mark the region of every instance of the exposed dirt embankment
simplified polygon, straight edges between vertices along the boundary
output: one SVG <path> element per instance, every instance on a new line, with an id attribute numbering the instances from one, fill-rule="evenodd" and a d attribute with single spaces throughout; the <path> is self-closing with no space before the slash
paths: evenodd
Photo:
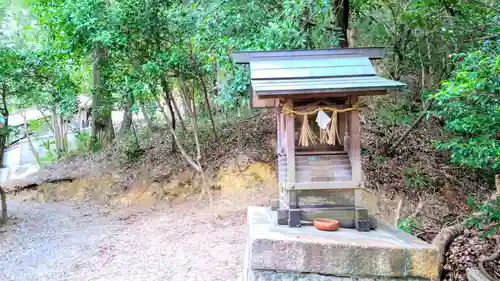
<path id="1" fill-rule="evenodd" d="M 140 148 L 141 154 L 132 158 L 128 157 L 123 145 L 119 142 L 111 148 L 98 153 L 50 165 L 43 170 L 21 181 L 9 183 L 6 188 L 7 192 L 14 193 L 24 189 L 34 189 L 38 191 L 36 195 L 38 200 L 95 199 L 104 203 L 132 205 L 137 203 L 150 205 L 156 202 L 174 199 L 198 192 L 201 180 L 187 164 L 180 153 L 171 152 L 170 136 L 165 132 L 158 132 L 151 135 L 145 134 Z M 219 124 L 219 142 L 215 141 L 208 127 L 200 131 L 202 157 L 201 162 L 209 177 L 209 184 L 213 190 L 240 189 L 247 187 L 250 182 L 275 182 L 274 171 L 274 158 L 272 146 L 276 135 L 274 115 L 267 112 L 262 112 L 254 116 L 238 118 Z M 188 132 L 181 132 L 181 138 L 184 146 L 194 155 L 195 148 L 192 135 Z"/>

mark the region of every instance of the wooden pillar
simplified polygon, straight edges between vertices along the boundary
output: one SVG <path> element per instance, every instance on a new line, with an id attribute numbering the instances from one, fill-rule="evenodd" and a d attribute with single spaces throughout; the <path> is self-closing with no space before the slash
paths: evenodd
<path id="1" fill-rule="evenodd" d="M 354 111 L 350 111 L 349 125 L 350 145 L 350 156 L 352 164 L 353 177 L 353 181 L 358 185 L 361 181 L 361 152 L 360 129 L 360 120 L 359 111 L 352 110 Z M 351 107 L 357 102 L 358 98 L 357 96 L 353 96 L 350 100 L 351 100 Z"/>
<path id="2" fill-rule="evenodd" d="M 286 122 L 285 117 L 282 113 L 282 108 L 283 102 L 279 99 L 276 105 L 277 123 L 278 121 L 277 131 L 277 145 L 278 167 L 278 171 L 279 201 L 279 209 L 286 210 L 286 215 L 283 219 L 282 224 L 286 224 L 287 223 L 289 203 L 289 191 L 285 188 L 288 183 L 287 176 L 288 172 L 288 168 L 286 164 L 286 147 L 284 147 L 286 143 L 285 139 L 286 129 L 285 130 Z"/>
<path id="3" fill-rule="evenodd" d="M 351 116 L 350 112 L 346 112 L 345 114 L 344 112 L 345 124 L 345 129 L 346 129 L 344 137 L 344 150 L 347 152 L 351 151 L 350 150 L 350 133 L 351 135 L 350 127 L 351 129 L 350 120 L 351 119 L 350 116 Z M 350 107 L 350 98 L 348 97 L 345 102 L 347 107 Z"/>
<path id="4" fill-rule="evenodd" d="M 279 107 L 277 107 L 276 110 L 276 128 L 277 132 L 276 141 L 276 155 L 278 155 L 279 157 L 280 151 L 282 138 L 281 129 L 281 113 Z"/>
<path id="5" fill-rule="evenodd" d="M 295 170 L 295 116 L 291 114 L 285 116 L 286 128 L 286 141 L 287 147 L 286 145 L 287 165 L 287 187 L 292 187 L 295 183 L 295 175 L 296 177 Z M 289 191 L 289 208 L 297 208 L 297 203 L 296 192 L 292 191 Z M 287 99 L 287 106 L 293 110 L 293 99 Z"/>
<path id="6" fill-rule="evenodd" d="M 355 207 L 362 207 L 362 177 L 361 154 L 360 127 L 360 120 L 359 111 L 352 110 L 349 114 L 349 133 L 350 137 L 349 152 L 349 156 L 351 161 L 352 171 L 352 176 L 355 189 L 354 192 L 354 197 Z M 359 101 L 357 96 L 353 96 L 350 99 L 351 108 L 355 104 Z"/>
<path id="7" fill-rule="evenodd" d="M 285 121 L 285 117 L 282 113 L 281 115 L 281 106 L 279 115 L 280 123 L 279 132 L 280 132 L 279 136 L 280 140 L 280 153 L 283 154 L 285 148 L 282 146 L 284 146 L 285 130 L 286 132 L 285 125 L 286 127 Z"/>
<path id="8" fill-rule="evenodd" d="M 344 142 L 345 144 L 344 138 L 346 134 L 346 113 L 338 113 L 337 120 L 337 124 L 339 140 L 341 145 L 344 145 Z M 344 146 L 344 150 L 346 150 L 346 147 Z"/>

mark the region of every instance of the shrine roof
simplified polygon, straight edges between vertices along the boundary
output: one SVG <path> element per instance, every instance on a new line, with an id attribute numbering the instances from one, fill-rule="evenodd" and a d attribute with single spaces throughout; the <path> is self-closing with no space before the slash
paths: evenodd
<path id="1" fill-rule="evenodd" d="M 367 57 L 371 59 L 381 59 L 384 55 L 384 48 L 376 47 L 371 47 L 367 48 L 336 48 L 324 49 L 302 50 L 292 50 L 270 51 L 257 51 L 235 52 L 231 55 L 235 63 L 246 64 L 257 61 L 278 60 L 307 60 L 314 59 L 337 58 L 362 57 Z"/>
<path id="2" fill-rule="evenodd" d="M 377 76 L 370 59 L 382 58 L 383 48 L 346 48 L 344 49 L 331 49 L 303 51 L 246 52 L 233 54 L 233 59 L 238 63 L 249 63 L 251 72 L 251 83 L 254 94 L 260 97 L 273 97 L 285 95 L 291 95 L 338 93 L 344 95 L 356 93 L 361 94 L 383 94 L 388 91 L 401 90 L 406 84 Z"/>
<path id="3" fill-rule="evenodd" d="M 252 80 L 252 86 L 255 93 L 260 96 L 299 94 L 344 93 L 349 92 L 373 92 L 388 91 L 399 90 L 406 85 L 400 82 L 391 80 L 376 76 L 362 76 L 360 77 L 345 77 L 309 79 L 289 79 L 267 80 Z"/>

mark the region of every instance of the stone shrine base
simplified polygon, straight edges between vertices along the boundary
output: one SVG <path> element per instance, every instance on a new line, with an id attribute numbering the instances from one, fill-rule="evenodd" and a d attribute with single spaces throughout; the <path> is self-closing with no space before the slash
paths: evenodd
<path id="1" fill-rule="evenodd" d="M 369 281 L 426 280 L 437 277 L 438 271 L 438 253 L 435 247 L 408 234 L 384 224 L 380 223 L 376 231 L 361 232 L 351 229 L 340 229 L 334 232 L 317 231 L 313 226 L 304 226 L 300 228 L 293 228 L 277 225 L 277 213 L 269 208 L 259 207 L 248 207 L 248 221 L 249 229 L 243 281 L 270 281 L 281 280 L 286 281 Z"/>

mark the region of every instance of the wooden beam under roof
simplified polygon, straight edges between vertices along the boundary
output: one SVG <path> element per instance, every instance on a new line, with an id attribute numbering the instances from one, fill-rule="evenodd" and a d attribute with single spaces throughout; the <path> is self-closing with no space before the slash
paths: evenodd
<path id="1" fill-rule="evenodd" d="M 383 58 L 385 50 L 381 47 L 370 47 L 366 48 L 337 48 L 325 49 L 303 50 L 264 51 L 257 51 L 235 52 L 232 54 L 233 62 L 241 64 L 247 64 L 253 61 L 282 60 L 308 60 L 315 59 L 340 58 L 367 57 L 371 59 L 379 59 Z"/>

